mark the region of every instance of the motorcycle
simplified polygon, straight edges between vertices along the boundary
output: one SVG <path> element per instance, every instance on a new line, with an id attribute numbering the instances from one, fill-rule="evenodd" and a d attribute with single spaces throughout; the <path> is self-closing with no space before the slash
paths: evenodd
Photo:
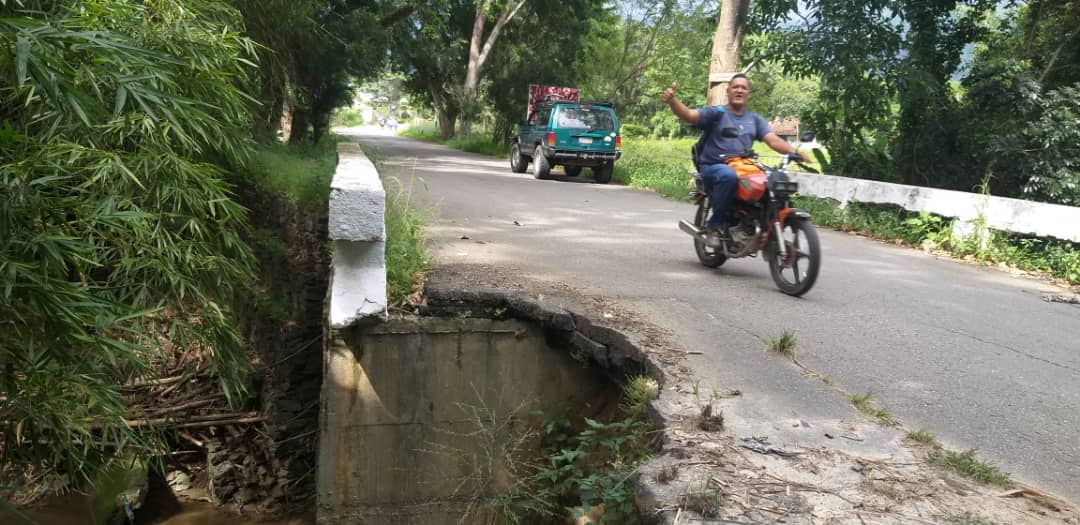
<path id="1" fill-rule="evenodd" d="M 728 220 L 729 234 L 718 249 L 707 246 L 705 226 L 711 212 L 711 201 L 700 174 L 693 173 L 695 188 L 690 194 L 691 202 L 696 205 L 696 213 L 692 224 L 684 220 L 679 221 L 679 228 L 694 237 L 694 247 L 700 263 L 709 268 L 719 267 L 728 259 L 756 257 L 759 250 L 768 263 L 773 281 L 784 294 L 800 296 L 808 292 L 816 281 L 821 263 L 820 245 L 818 235 L 808 212 L 792 207 L 791 196 L 798 191 L 798 183 L 789 180 L 787 169 L 790 163 L 800 160 L 797 154 L 783 154 L 780 166 L 772 167 L 761 164 L 753 151 L 730 156 L 729 165 L 733 162 L 756 165 L 757 170 L 736 170 L 739 176 L 739 189 Z M 812 135 L 804 134 L 802 141 L 812 140 Z"/>

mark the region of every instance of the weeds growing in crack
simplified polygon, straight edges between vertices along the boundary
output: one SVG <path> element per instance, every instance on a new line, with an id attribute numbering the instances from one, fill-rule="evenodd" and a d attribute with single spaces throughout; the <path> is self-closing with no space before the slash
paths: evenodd
<path id="1" fill-rule="evenodd" d="M 929 456 L 930 463 L 949 469 L 973 481 L 984 484 L 1005 485 L 1011 481 L 1008 474 L 1001 471 L 997 466 L 981 460 L 976 457 L 976 450 L 972 449 L 962 452 L 957 452 L 938 449 Z"/>
<path id="2" fill-rule="evenodd" d="M 951 516 L 947 517 L 947 525 L 998 525 L 997 522 L 969 513 L 963 513 L 965 514 Z"/>
<path id="3" fill-rule="evenodd" d="M 898 426 L 899 422 L 885 409 L 876 405 L 873 401 L 873 392 L 868 392 L 861 395 L 849 395 L 848 399 L 860 412 L 874 418 L 883 426 L 894 427 Z"/>
<path id="4" fill-rule="evenodd" d="M 692 423 L 693 428 L 708 431 L 718 431 L 724 429 L 724 418 L 723 413 L 716 404 L 723 396 L 717 391 L 713 389 L 707 401 L 703 401 L 701 395 L 700 381 L 694 381 L 692 385 L 692 389 L 695 401 L 698 408 L 698 415 L 689 418 L 689 423 Z"/>
<path id="5" fill-rule="evenodd" d="M 781 336 L 775 339 L 767 337 L 763 338 L 767 351 L 781 355 L 795 362 L 795 351 L 797 343 L 794 333 L 786 329 Z"/>
<path id="6" fill-rule="evenodd" d="M 910 440 L 937 448 L 941 446 L 936 437 L 926 430 L 919 430 L 915 431 L 908 431 L 905 436 Z"/>
<path id="7" fill-rule="evenodd" d="M 823 383 L 831 387 L 836 388 L 835 381 L 831 377 L 809 369 L 803 367 L 803 376 L 808 378 L 820 380 Z"/>
<path id="8" fill-rule="evenodd" d="M 679 504 L 683 508 L 690 511 L 695 512 L 704 518 L 712 518 L 719 517 L 723 508 L 723 497 L 719 490 L 714 489 L 709 486 L 708 477 L 689 482 L 680 496 Z"/>

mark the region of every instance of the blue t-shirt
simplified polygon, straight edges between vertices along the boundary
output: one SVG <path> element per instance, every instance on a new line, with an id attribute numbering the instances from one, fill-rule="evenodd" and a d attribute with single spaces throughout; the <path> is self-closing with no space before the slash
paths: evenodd
<path id="1" fill-rule="evenodd" d="M 771 129 L 766 121 L 756 113 L 746 110 L 740 115 L 736 115 L 722 106 L 707 106 L 698 109 L 699 113 L 699 120 L 696 126 L 709 134 L 703 146 L 700 156 L 701 163 L 706 164 L 721 163 L 723 155 L 730 155 L 752 150 L 754 140 L 762 140 L 766 134 L 770 133 Z M 728 127 L 738 128 L 740 136 L 730 138 L 722 136 L 721 130 Z"/>

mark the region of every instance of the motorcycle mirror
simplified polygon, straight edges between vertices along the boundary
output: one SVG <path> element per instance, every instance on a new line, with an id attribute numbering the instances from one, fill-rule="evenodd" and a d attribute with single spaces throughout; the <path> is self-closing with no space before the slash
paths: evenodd
<path id="1" fill-rule="evenodd" d="M 803 131 L 800 136 L 800 142 L 810 142 L 814 140 L 815 135 L 813 131 Z"/>
<path id="2" fill-rule="evenodd" d="M 739 135 L 738 129 L 734 127 L 726 127 L 721 129 L 721 136 L 725 138 L 737 138 Z"/>

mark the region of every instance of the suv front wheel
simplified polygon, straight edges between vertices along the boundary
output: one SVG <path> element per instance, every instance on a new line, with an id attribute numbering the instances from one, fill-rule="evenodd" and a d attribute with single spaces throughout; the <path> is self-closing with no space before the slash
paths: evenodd
<path id="1" fill-rule="evenodd" d="M 548 177 L 551 168 L 550 163 L 544 154 L 541 146 L 537 146 L 534 152 L 533 159 L 533 174 L 536 179 L 544 179 Z"/>
<path id="2" fill-rule="evenodd" d="M 514 173 L 523 173 L 526 171 L 528 163 L 528 158 L 521 154 L 520 145 L 515 142 L 512 146 L 510 162 L 511 162 L 511 168 Z"/>

